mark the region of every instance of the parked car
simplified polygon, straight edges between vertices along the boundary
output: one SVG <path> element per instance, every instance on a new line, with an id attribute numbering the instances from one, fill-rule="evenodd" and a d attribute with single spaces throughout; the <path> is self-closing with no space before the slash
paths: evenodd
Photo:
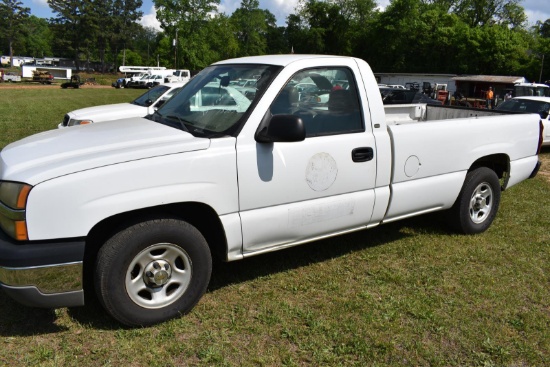
<path id="1" fill-rule="evenodd" d="M 69 112 L 65 115 L 63 120 L 57 127 L 62 128 L 112 120 L 128 117 L 142 117 L 151 114 L 173 95 L 178 92 L 185 83 L 169 83 L 156 86 L 129 103 L 124 103 L 104 105 L 85 108 Z"/>
<path id="2" fill-rule="evenodd" d="M 550 145 L 550 97 L 545 97 L 526 96 L 522 97 L 516 97 L 505 101 L 499 104 L 496 108 L 496 110 L 507 111 L 531 113 L 538 113 L 541 117 L 544 129 L 543 134 L 543 145 Z"/>

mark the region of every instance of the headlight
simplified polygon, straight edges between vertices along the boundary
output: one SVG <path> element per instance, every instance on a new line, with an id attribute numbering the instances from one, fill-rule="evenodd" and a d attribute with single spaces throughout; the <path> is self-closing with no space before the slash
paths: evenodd
<path id="1" fill-rule="evenodd" d="M 74 119 L 76 120 L 70 120 L 68 126 L 73 126 L 89 124 L 93 123 L 93 120 L 88 119 L 84 119 L 80 120 Z"/>
<path id="2" fill-rule="evenodd" d="M 26 201 L 31 188 L 31 186 L 26 184 L 11 182 L 0 182 L 0 201 L 9 207 L 13 209 L 24 210 L 26 206 Z"/>
<path id="3" fill-rule="evenodd" d="M 32 187 L 26 184 L 11 182 L 0 182 L 0 228 L 12 237 L 18 240 L 27 240 L 28 236 L 26 224 L 26 220 L 25 212 L 28 195 Z"/>

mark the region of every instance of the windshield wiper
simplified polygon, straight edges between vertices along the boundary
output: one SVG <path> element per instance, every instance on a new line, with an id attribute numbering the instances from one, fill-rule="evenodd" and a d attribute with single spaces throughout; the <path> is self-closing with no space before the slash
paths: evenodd
<path id="1" fill-rule="evenodd" d="M 176 119 L 180 124 L 183 130 L 187 132 L 190 132 L 188 128 L 186 127 L 185 123 L 192 125 L 191 121 L 185 120 L 176 115 L 168 115 L 170 116 L 166 116 L 166 118 L 171 119 Z"/>

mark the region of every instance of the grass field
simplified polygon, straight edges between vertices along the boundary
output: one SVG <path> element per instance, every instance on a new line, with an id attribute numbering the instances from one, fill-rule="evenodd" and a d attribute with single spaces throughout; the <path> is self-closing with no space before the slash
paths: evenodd
<path id="1" fill-rule="evenodd" d="M 424 216 L 237 262 L 216 265 L 207 294 L 189 315 L 154 327 L 135 329 L 123 328 L 107 316 L 95 300 L 83 308 L 47 310 L 22 307 L 0 291 L 0 365 L 31 366 L 405 366 L 549 366 L 550 361 L 550 181 L 543 175 L 505 191 L 496 221 L 485 234 L 474 236 L 455 235 L 449 232 L 438 214 Z M 0 89 L 0 147 L 31 134 L 54 128 L 67 111 L 80 107 L 131 100 L 144 91 L 105 89 L 62 90 L 58 89 Z M 550 150 L 546 149 L 542 156 L 549 172 Z"/>

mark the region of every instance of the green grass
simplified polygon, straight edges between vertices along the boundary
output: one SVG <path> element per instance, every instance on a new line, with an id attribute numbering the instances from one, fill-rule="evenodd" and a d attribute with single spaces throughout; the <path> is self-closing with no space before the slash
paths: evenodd
<path id="1" fill-rule="evenodd" d="M 45 88 L 38 88 L 30 87 L 13 89 L 3 84 L 0 88 L 0 148 L 11 142 L 42 131 L 57 128 L 57 124 L 61 122 L 65 114 L 70 111 L 86 107 L 114 103 L 129 102 L 146 91 L 137 89 L 94 88 L 68 89 L 62 89 L 58 86 L 49 86 Z"/>
<path id="2" fill-rule="evenodd" d="M 550 364 L 550 184 L 540 176 L 516 186 L 504 193 L 499 214 L 493 226 L 483 235 L 463 236 L 450 233 L 436 213 L 237 262 L 216 265 L 207 294 L 190 314 L 154 327 L 128 330 L 110 319 L 95 301 L 83 308 L 44 310 L 20 306 L 0 291 L 0 365 L 49 366 L 397 366 L 546 366 Z M 67 110 L 105 101 L 113 102 L 129 90 L 94 90 L 64 91 L 51 89 L 13 94 L 0 89 L 0 146 L 35 132 L 53 128 Z M 543 155 L 550 156 L 548 148 Z"/>

